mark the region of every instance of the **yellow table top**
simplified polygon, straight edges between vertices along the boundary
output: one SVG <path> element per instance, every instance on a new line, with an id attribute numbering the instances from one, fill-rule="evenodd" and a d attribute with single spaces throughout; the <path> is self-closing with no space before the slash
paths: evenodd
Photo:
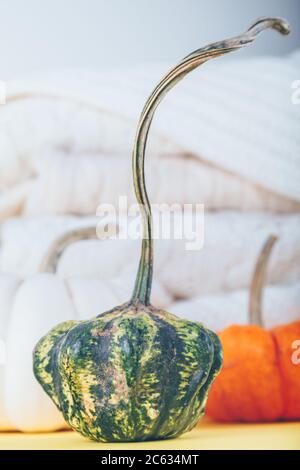
<path id="1" fill-rule="evenodd" d="M 66 431 L 51 433 L 26 434 L 22 433 L 0 433 L 0 450 L 102 450 L 204 450 L 231 449 L 236 450 L 243 449 L 262 449 L 266 450 L 273 449 L 280 449 L 300 450 L 300 422 L 267 424 L 221 424 L 204 421 L 192 431 L 176 439 L 172 440 L 137 443 L 98 443 L 90 441 L 71 431 Z"/>

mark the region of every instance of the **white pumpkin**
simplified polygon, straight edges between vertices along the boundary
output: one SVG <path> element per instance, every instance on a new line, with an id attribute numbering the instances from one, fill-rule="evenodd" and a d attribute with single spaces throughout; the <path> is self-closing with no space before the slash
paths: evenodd
<path id="1" fill-rule="evenodd" d="M 111 281 L 107 281 L 78 277 L 71 279 L 61 279 L 55 273 L 57 263 L 65 248 L 70 244 L 78 240 L 96 238 L 96 232 L 95 227 L 72 230 L 56 241 L 51 248 L 41 267 L 41 272 L 23 281 L 13 274 L 0 274 L 0 332 L 2 355 L 0 369 L 0 430 L 10 430 L 15 429 L 28 432 L 39 431 L 51 431 L 63 428 L 65 424 L 61 416 L 35 379 L 32 372 L 32 351 L 37 341 L 55 325 L 69 319 L 85 319 L 105 310 L 127 299 L 132 287 L 127 275 L 123 272 L 121 277 Z M 156 302 L 162 306 L 171 302 L 170 297 L 156 284 Z"/>

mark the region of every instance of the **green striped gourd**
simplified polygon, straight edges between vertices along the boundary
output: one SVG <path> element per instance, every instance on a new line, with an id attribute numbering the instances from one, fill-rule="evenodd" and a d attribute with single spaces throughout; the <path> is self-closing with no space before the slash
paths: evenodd
<path id="1" fill-rule="evenodd" d="M 144 166 L 145 149 L 149 130 L 154 113 L 159 103 L 169 90 L 189 72 L 209 59 L 240 48 L 249 43 L 264 29 L 270 27 L 286 35 L 289 28 L 285 21 L 276 18 L 270 19 L 257 20 L 246 33 L 237 37 L 210 45 L 194 52 L 185 58 L 164 77 L 151 94 L 141 114 L 133 151 L 133 174 L 136 197 L 141 209 L 144 226 L 141 258 L 131 301 L 87 321 L 69 321 L 58 325 L 39 341 L 33 353 L 35 376 L 72 428 L 85 436 L 98 441 L 116 442 L 121 441 L 138 441 L 173 438 L 193 428 L 203 414 L 210 386 L 220 370 L 222 363 L 222 348 L 216 335 L 200 324 L 184 320 L 150 305 L 153 259 L 151 209 L 145 185 Z"/>

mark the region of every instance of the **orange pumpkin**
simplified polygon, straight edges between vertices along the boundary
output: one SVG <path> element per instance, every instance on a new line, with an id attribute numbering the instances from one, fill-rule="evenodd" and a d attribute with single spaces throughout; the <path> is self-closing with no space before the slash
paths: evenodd
<path id="1" fill-rule="evenodd" d="M 291 420 L 300 418 L 300 320 L 268 330 L 264 329 L 261 323 L 261 299 L 267 264 L 276 237 L 271 236 L 267 241 L 259 257 L 255 268 L 250 291 L 249 316 L 250 326 L 233 325 L 227 328 L 219 334 L 223 346 L 224 360 L 223 368 L 213 384 L 209 396 L 206 409 L 207 415 L 216 420 L 225 422 L 244 421 L 249 422 L 262 421 Z"/>

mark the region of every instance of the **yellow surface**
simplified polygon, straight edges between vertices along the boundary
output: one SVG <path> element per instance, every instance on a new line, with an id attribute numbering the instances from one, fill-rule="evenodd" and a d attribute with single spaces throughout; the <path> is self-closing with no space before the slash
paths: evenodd
<path id="1" fill-rule="evenodd" d="M 55 450 L 166 450 L 185 450 L 244 449 L 292 449 L 300 450 L 300 422 L 288 423 L 264 424 L 219 424 L 208 422 L 202 422 L 197 428 L 177 439 L 164 441 L 156 441 L 140 443 L 123 443 L 119 444 L 103 443 L 97 443 L 87 440 L 76 433 L 68 431 L 53 433 L 26 434 L 18 433 L 0 433 L 0 449 L 39 450 L 44 450 L 48 449 Z"/>

